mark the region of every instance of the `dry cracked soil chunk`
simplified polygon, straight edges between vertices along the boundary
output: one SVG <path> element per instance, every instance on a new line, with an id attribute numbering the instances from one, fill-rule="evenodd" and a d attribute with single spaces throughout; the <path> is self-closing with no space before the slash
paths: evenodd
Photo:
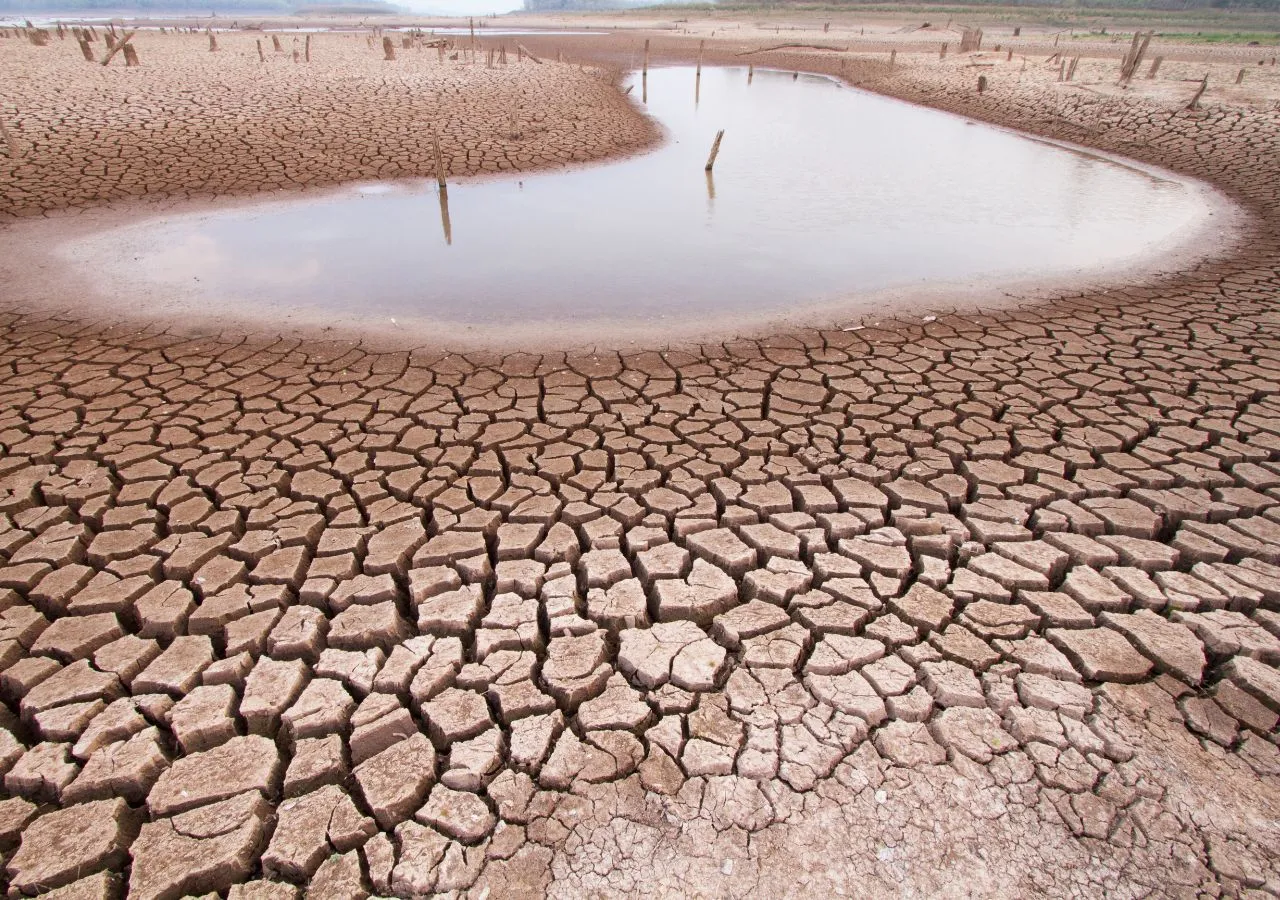
<path id="1" fill-rule="evenodd" d="M 282 771 L 280 755 L 274 741 L 260 736 L 236 737 L 215 748 L 178 759 L 161 776 L 147 797 L 147 805 L 153 816 L 172 815 L 249 791 L 256 791 L 267 796 L 275 796 Z"/>
<path id="2" fill-rule="evenodd" d="M 180 897 L 222 891 L 245 879 L 255 866 L 270 807 L 260 793 L 250 791 L 216 803 L 144 824 L 131 849 L 132 865 L 128 896 L 148 900 L 176 900 Z"/>
<path id="3" fill-rule="evenodd" d="M 38 888 L 62 887 L 96 870 L 120 867 L 138 831 L 141 819 L 122 798 L 90 802 L 50 812 L 29 823 L 23 830 L 21 844 L 6 866 L 11 886 L 19 891 L 30 892 Z"/>

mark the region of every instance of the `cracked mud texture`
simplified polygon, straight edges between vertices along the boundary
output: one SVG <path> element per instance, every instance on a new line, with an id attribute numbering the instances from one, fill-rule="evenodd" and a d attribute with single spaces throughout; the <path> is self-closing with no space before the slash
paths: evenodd
<path id="1" fill-rule="evenodd" d="M 436 176 L 432 131 L 437 132 L 448 177 L 519 172 L 589 161 L 636 151 L 657 141 L 657 131 L 615 88 L 616 72 L 553 62 L 518 61 L 514 38 L 507 41 L 507 62 L 487 67 L 487 54 L 477 54 L 473 63 L 459 47 L 440 55 L 436 48 L 396 46 L 397 59 L 384 61 L 381 42 L 370 48 L 364 34 L 312 34 L 310 62 L 295 61 L 290 51 L 302 48 L 302 36 L 280 35 L 284 52 L 274 52 L 269 35 L 251 32 L 218 32 L 219 51 L 209 53 L 206 35 L 140 32 L 132 39 L 143 64 L 127 70 L 120 55 L 106 68 L 86 61 L 72 38 L 38 47 L 14 38 L 0 43 L 0 112 L 16 147 L 17 159 L 0 146 L 0 217 L 37 215 L 123 200 L 222 196 L 327 185 L 350 180 Z M 90 45 L 100 58 L 107 52 L 101 40 Z M 254 40 L 262 42 L 266 62 L 260 62 Z"/>
<path id="2" fill-rule="evenodd" d="M 1212 179 L 1258 217 L 1238 255 L 1155 285 L 1070 296 L 1039 308 L 651 352 L 486 355 L 172 335 L 11 313 L 0 341 L 0 692 L 1 842 L 11 891 L 168 898 L 217 891 L 231 898 L 456 894 L 470 896 L 710 895 L 1265 896 L 1280 893 L 1280 369 L 1277 180 L 1276 114 L 1217 107 L 1173 116 L 1132 100 L 1081 98 L 1046 118 L 1042 86 L 995 83 L 981 99 L 968 90 L 969 73 L 909 67 L 879 88 L 992 120 L 1077 138 Z"/>

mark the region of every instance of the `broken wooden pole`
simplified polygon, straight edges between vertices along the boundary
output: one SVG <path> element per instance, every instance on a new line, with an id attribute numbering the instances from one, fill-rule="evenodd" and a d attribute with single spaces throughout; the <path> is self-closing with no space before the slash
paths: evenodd
<path id="1" fill-rule="evenodd" d="M 394 61 L 396 58 L 394 45 L 391 38 L 384 36 L 383 41 L 384 61 Z"/>
<path id="2" fill-rule="evenodd" d="M 724 129 L 720 129 L 717 133 L 712 145 L 709 157 L 705 167 L 706 172 L 712 172 L 719 151 L 724 133 Z"/>
<path id="3" fill-rule="evenodd" d="M 130 44 L 122 44 L 123 50 L 122 49 L 126 67 L 137 67 L 139 64 L 139 59 L 134 45 Z"/>
<path id="4" fill-rule="evenodd" d="M 273 49 L 276 52 L 284 52 L 278 36 L 274 34 L 272 35 Z"/>
<path id="5" fill-rule="evenodd" d="M 1241 84 L 1244 78 L 1246 72 L 1246 68 L 1241 68 L 1238 73 L 1234 83 L 1237 85 Z"/>
<path id="6" fill-rule="evenodd" d="M 1198 89 L 1186 107 L 1186 110 L 1191 111 L 1198 109 L 1200 100 L 1207 88 L 1209 77 L 1207 72 Z"/>
<path id="7" fill-rule="evenodd" d="M 1154 79 L 1158 72 L 1163 61 L 1163 57 L 1158 56 L 1154 59 L 1146 77 L 1149 80 Z"/>
<path id="8" fill-rule="evenodd" d="M 117 53 L 121 51 L 124 46 L 130 41 L 135 32 L 128 32 L 118 41 L 116 41 L 113 47 L 109 51 L 101 63 L 103 67 L 107 66 Z"/>
<path id="9" fill-rule="evenodd" d="M 432 133 L 432 139 L 437 179 L 438 184 L 442 191 L 447 187 L 446 180 L 446 176 L 438 133 L 433 128 Z"/>
<path id="10" fill-rule="evenodd" d="M 95 62 L 96 60 L 92 49 L 88 41 L 81 37 L 78 42 L 85 60 L 91 62 Z"/>
<path id="11" fill-rule="evenodd" d="M 213 32 L 210 30 L 208 31 L 209 49 L 210 52 L 215 52 L 218 50 L 218 46 L 216 38 Z"/>
<path id="12" fill-rule="evenodd" d="M 523 52 L 527 56 L 536 64 L 540 64 L 543 62 L 537 57 L 526 47 L 519 43 L 518 46 Z"/>

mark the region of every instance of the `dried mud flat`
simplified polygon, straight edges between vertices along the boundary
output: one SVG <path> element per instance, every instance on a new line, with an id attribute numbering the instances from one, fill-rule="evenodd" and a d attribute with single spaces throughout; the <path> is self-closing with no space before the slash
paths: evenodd
<path id="1" fill-rule="evenodd" d="M 1249 240 L 1236 256 L 1149 286 L 1070 296 L 1032 309 L 650 352 L 494 355 L 406 352 L 251 338 L 198 339 L 29 315 L 5 315 L 0 378 L 0 691 L 3 695 L 1 836 L 10 891 L 88 897 L 428 895 L 503 896 L 696 895 L 1266 896 L 1280 892 L 1280 416 L 1277 320 L 1280 166 L 1275 112 L 1213 102 L 1197 113 L 997 76 L 978 98 L 971 68 L 903 65 L 877 89 L 1207 177 L 1256 214 Z"/>

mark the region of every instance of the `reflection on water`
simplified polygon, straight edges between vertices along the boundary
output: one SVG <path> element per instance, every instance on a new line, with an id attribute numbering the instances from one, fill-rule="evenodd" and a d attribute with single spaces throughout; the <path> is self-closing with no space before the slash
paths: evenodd
<path id="1" fill-rule="evenodd" d="M 151 281 L 174 303 L 272 318 L 298 310 L 481 324 L 521 321 L 641 321 L 782 312 L 799 302 L 833 299 L 893 287 L 1087 271 L 1160 246 L 1206 214 L 1205 202 L 1192 188 L 1126 166 L 841 86 L 827 79 L 761 70 L 708 68 L 699 83 L 692 68 L 653 69 L 642 83 L 642 102 L 668 131 L 663 147 L 641 156 L 566 172 L 450 184 L 447 195 L 426 182 L 365 186 L 307 199 L 259 203 L 219 213 L 187 214 L 114 229 L 69 246 L 69 255 L 99 276 Z M 713 175 L 703 169 L 716 131 L 727 131 Z"/>

